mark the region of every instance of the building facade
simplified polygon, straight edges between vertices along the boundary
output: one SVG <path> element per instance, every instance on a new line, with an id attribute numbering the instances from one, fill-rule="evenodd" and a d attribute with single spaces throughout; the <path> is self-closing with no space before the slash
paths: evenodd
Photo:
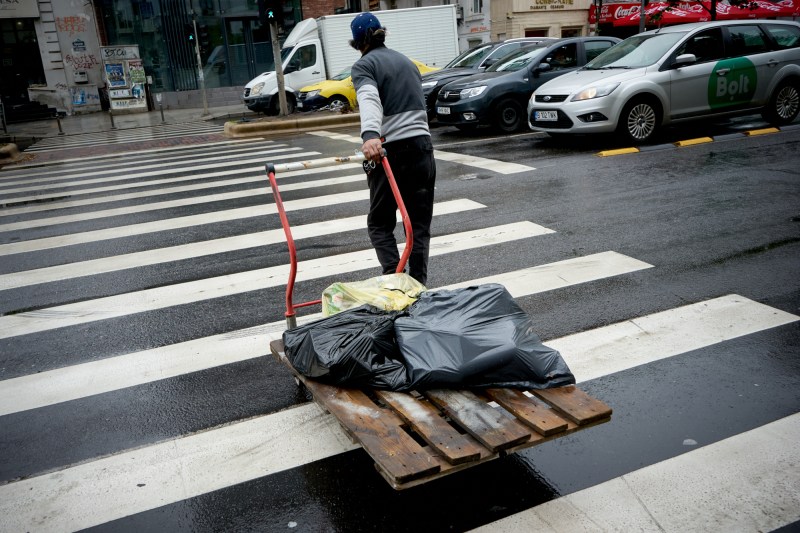
<path id="1" fill-rule="evenodd" d="M 119 113 L 152 110 L 158 96 L 165 107 L 198 107 L 240 103 L 243 85 L 260 73 L 274 68 L 270 30 L 259 22 L 257 0 L 0 0 L 0 96 L 7 111 L 32 101 L 67 115 L 111 109 Z M 456 3 L 460 50 L 465 50 L 482 42 L 529 36 L 565 37 L 594 34 L 597 21 L 601 33 L 623 37 L 637 31 L 638 3 L 590 0 L 283 0 L 283 20 L 278 29 L 280 41 L 300 19 L 340 13 L 420 7 Z M 781 15 L 797 15 L 793 0 L 780 0 Z M 696 2 L 685 2 L 684 10 L 703 16 Z M 731 7 L 721 3 L 716 7 L 721 16 L 729 15 Z M 648 10 L 658 9 L 664 2 L 650 2 Z M 772 12 L 768 3 L 760 2 L 768 17 Z"/>

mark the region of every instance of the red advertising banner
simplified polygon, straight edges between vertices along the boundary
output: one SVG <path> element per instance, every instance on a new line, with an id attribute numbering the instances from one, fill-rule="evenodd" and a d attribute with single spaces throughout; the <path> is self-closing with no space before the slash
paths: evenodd
<path id="1" fill-rule="evenodd" d="M 716 6 L 717 20 L 738 19 L 751 19 L 775 17 L 787 17 L 800 16 L 800 0 L 782 0 L 778 2 L 759 0 L 755 9 L 734 7 L 726 3 L 718 2 Z M 650 16 L 663 11 L 659 25 L 677 24 L 692 22 L 703 22 L 711 20 L 710 11 L 711 2 L 708 0 L 681 2 L 668 10 L 669 4 L 665 2 L 650 2 L 645 9 L 646 23 L 650 24 Z M 604 25 L 610 23 L 616 26 L 639 26 L 641 3 L 614 3 L 612 4 L 603 4 L 600 12 L 599 23 Z M 593 4 L 590 8 L 589 23 L 597 23 L 596 9 Z"/>

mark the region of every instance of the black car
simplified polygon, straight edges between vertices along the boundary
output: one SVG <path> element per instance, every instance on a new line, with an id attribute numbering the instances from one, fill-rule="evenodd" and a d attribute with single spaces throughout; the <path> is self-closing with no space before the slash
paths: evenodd
<path id="1" fill-rule="evenodd" d="M 524 46 L 550 41 L 555 41 L 555 38 L 541 37 L 533 37 L 529 38 L 520 38 L 480 44 L 462 53 L 452 60 L 441 69 L 422 76 L 422 86 L 429 118 L 435 118 L 435 107 L 438 94 L 443 86 L 459 78 L 469 76 L 484 70 L 498 61 L 503 57 L 518 50 Z"/>
<path id="2" fill-rule="evenodd" d="M 461 129 L 471 129 L 480 125 L 491 125 L 504 132 L 514 132 L 526 125 L 526 105 L 533 91 L 542 84 L 556 77 L 576 69 L 620 41 L 614 36 L 564 38 L 526 46 L 504 57 L 483 72 L 459 79 L 446 85 L 440 90 L 436 103 L 436 117 L 441 124 L 455 125 Z"/>

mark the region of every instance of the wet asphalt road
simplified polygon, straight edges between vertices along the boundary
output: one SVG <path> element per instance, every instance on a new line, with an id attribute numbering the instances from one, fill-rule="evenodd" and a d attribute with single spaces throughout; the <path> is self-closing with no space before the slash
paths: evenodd
<path id="1" fill-rule="evenodd" d="M 620 147 L 613 140 L 594 138 L 552 139 L 534 133 L 498 137 L 485 130 L 466 135 L 451 128 L 433 128 L 434 144 L 438 150 L 527 165 L 534 170 L 505 176 L 485 167 L 439 161 L 436 201 L 466 198 L 487 206 L 434 219 L 434 236 L 529 220 L 555 231 L 549 235 L 431 258 L 429 286 L 441 286 L 612 250 L 654 266 L 648 269 L 516 298 L 546 341 L 734 293 L 787 313 L 800 314 L 800 127 L 793 126 L 774 134 L 745 137 L 741 132 L 765 125 L 755 117 L 672 131 L 640 153 L 599 158 L 597 151 Z M 702 447 L 800 411 L 800 324 L 793 322 L 587 381 L 580 387 L 615 408 L 611 422 L 398 494 L 377 475 L 367 454 L 355 450 L 100 524 L 99 531 L 378 531 L 464 531 L 689 451 L 688 439 Z M 22 479 L 226 424 L 287 409 L 308 401 L 285 369 L 267 355 L 2 416 L 0 483 Z M 264 289 L 0 339 L 0 379 L 6 380 L 282 320 L 283 286 Z M 33 310 L 46 314 L 54 307 L 285 264 L 285 248 L 276 244 L 3 290 L 0 311 L 6 317 Z M 279 228 L 275 214 L 121 237 L 6 256 L 0 263 L 0 275 Z M 0 245 L 264 204 L 263 196 L 254 196 L 0 233 Z M 370 248 L 364 230 L 302 240 L 301 261 Z M 272 140 L 330 156 L 351 153 L 356 143 L 302 134 Z M 363 214 L 367 203 L 361 200 L 291 213 L 293 225 Z M 295 300 L 311 300 L 333 281 L 358 279 L 378 273 L 360 271 L 298 283 Z M 59 210 L 59 216 L 148 203 L 145 198 Z M 716 142 L 678 149 L 669 142 L 702 135 L 716 135 Z M 363 190 L 362 181 L 327 187 L 323 194 Z M 319 189 L 285 192 L 284 201 L 319 196 Z M 41 212 L 4 217 L 3 223 L 40 219 Z M 86 196 L 67 185 L 54 191 L 72 199 Z M 253 185 L 230 185 L 219 191 L 241 191 Z M 186 191 L 168 198 L 191 198 L 203 193 Z M 134 171 L 134 165 L 113 171 L 117 174 Z"/>

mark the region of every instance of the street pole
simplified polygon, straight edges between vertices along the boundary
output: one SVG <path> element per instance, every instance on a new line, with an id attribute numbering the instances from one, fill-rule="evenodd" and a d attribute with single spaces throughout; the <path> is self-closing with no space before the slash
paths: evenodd
<path id="1" fill-rule="evenodd" d="M 278 88 L 279 108 L 279 116 L 284 116 L 288 115 L 288 109 L 285 88 L 284 76 L 278 39 L 278 33 L 277 22 L 274 18 L 269 20 L 273 54 L 275 62 L 275 69 Z"/>
<path id="2" fill-rule="evenodd" d="M 199 40 L 197 30 L 196 18 L 193 10 L 192 13 L 192 19 L 194 35 L 194 39 L 198 72 L 198 78 L 201 88 L 203 103 L 203 115 L 207 115 L 209 114 L 207 98 L 205 86 L 204 75 L 202 68 L 202 63 L 199 45 Z"/>
<path id="3" fill-rule="evenodd" d="M 640 33 L 645 31 L 645 16 L 646 18 L 645 9 L 647 4 L 647 0 L 641 0 L 640 12 L 639 31 Z"/>

